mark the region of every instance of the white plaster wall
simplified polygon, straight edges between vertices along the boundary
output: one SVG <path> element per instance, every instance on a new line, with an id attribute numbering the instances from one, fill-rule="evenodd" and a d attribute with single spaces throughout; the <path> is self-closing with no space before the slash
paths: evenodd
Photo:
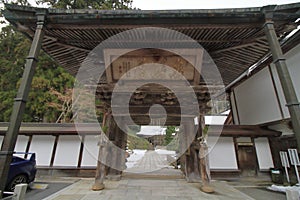
<path id="1" fill-rule="evenodd" d="M 285 54 L 286 60 L 286 61 L 295 90 L 299 101 L 300 97 L 300 78 L 299 80 L 300 74 L 300 45 L 297 45 L 297 46 Z M 284 114 L 284 118 L 289 118 L 290 116 L 288 110 L 288 109 L 285 105 L 287 104 L 286 103 L 283 91 L 278 75 L 275 64 L 271 64 L 271 67 L 274 78 L 279 96 L 280 101 L 282 109 Z"/>
<path id="2" fill-rule="evenodd" d="M 300 60 L 300 45 L 297 45 L 297 46 L 287 53 L 286 55 L 287 61 L 286 59 L 287 64 L 291 77 L 298 99 L 299 101 L 300 97 Z"/>
<path id="3" fill-rule="evenodd" d="M 58 141 L 55 158 L 53 166 L 63 166 L 76 167 L 78 163 L 79 152 L 80 148 L 80 144 L 81 140 L 80 140 L 79 136 L 75 135 L 76 136 L 60 136 Z"/>
<path id="4" fill-rule="evenodd" d="M 214 147 L 213 145 L 214 141 L 218 138 L 212 137 L 208 137 L 208 144 L 210 152 L 209 154 L 209 158 L 210 168 L 213 169 L 238 169 L 236 155 L 235 151 L 234 146 L 233 138 L 229 137 L 220 137 Z"/>
<path id="5" fill-rule="evenodd" d="M 234 90 L 236 98 L 236 104 L 240 120 L 240 124 L 244 125 L 248 125 L 261 124 L 278 120 L 283 119 L 280 112 L 280 108 L 277 100 L 270 73 L 268 68 L 265 68 L 235 88 Z"/>
<path id="6" fill-rule="evenodd" d="M 84 147 L 82 161 L 81 166 L 83 167 L 87 167 L 96 166 L 97 164 L 98 153 L 99 149 L 97 144 L 99 139 L 95 136 L 86 136 L 85 139 L 84 143 Z"/>
<path id="7" fill-rule="evenodd" d="M 260 170 L 266 170 L 272 167 L 274 167 L 273 160 L 272 161 L 272 156 L 268 140 L 267 138 L 257 138 L 256 140 L 255 138 L 255 143 L 256 151 L 259 167 Z"/>
<path id="8" fill-rule="evenodd" d="M 293 135 L 294 133 L 292 129 L 285 124 L 280 123 L 273 125 L 267 127 L 273 130 L 276 130 L 282 132 L 282 135 Z"/>
<path id="9" fill-rule="evenodd" d="M 32 152 L 36 153 L 36 161 L 38 166 L 49 166 L 50 164 L 51 156 L 53 148 L 55 137 L 53 136 L 46 136 L 36 135 L 34 136 L 33 136 L 30 148 L 30 152 Z"/>
<path id="10" fill-rule="evenodd" d="M 234 87 L 234 91 L 236 96 L 236 105 L 234 104 L 233 96 L 231 93 L 231 99 L 233 110 L 234 111 L 236 106 L 238 112 L 234 112 L 233 113 L 235 121 L 239 113 L 240 124 L 261 124 L 275 121 L 288 118 L 290 117 L 286 103 L 284 95 L 275 65 L 271 63 L 270 67 L 274 80 L 276 86 L 272 86 L 272 82 L 271 75 L 269 71 L 268 66 L 242 83 L 235 88 Z M 287 66 L 299 101 L 300 99 L 300 44 L 285 54 Z M 275 91 L 278 93 L 279 102 L 278 102 Z M 281 111 L 283 114 L 282 116 Z"/>
<path id="11" fill-rule="evenodd" d="M 27 136 L 22 135 L 18 135 L 17 141 L 16 144 L 14 151 L 17 152 L 24 152 L 26 151 L 26 147 L 28 142 L 29 137 Z M 23 157 L 26 155 L 20 155 L 22 154 L 16 156 Z"/>
<path id="12" fill-rule="evenodd" d="M 275 84 L 276 90 L 277 91 L 280 105 L 280 109 L 281 109 L 283 114 L 283 118 L 288 118 L 290 117 L 288 109 L 285 105 L 286 105 L 286 103 L 282 87 L 281 86 L 281 85 L 276 68 L 277 67 L 273 64 L 271 64 L 270 66 L 270 70 L 271 69 Z"/>
<path id="13" fill-rule="evenodd" d="M 205 124 L 212 125 L 223 125 L 227 117 L 228 116 L 223 115 L 225 116 L 205 116 Z"/>

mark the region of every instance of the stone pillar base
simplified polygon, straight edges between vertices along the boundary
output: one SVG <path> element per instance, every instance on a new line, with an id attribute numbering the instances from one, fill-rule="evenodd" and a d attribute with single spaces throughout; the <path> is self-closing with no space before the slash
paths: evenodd
<path id="1" fill-rule="evenodd" d="M 92 185 L 92 190 L 95 191 L 103 190 L 105 187 L 106 186 L 102 183 L 94 183 L 93 187 Z"/>
<path id="2" fill-rule="evenodd" d="M 214 193 L 214 188 L 212 186 L 204 185 L 203 187 L 202 185 L 200 189 L 202 189 L 200 190 L 206 193 Z"/>

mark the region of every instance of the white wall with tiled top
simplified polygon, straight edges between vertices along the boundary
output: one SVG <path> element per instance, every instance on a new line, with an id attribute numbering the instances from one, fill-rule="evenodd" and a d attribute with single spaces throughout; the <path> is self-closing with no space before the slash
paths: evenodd
<path id="1" fill-rule="evenodd" d="M 46 135 L 44 136 L 40 135 L 36 135 L 34 136 L 33 136 L 29 152 L 33 152 L 36 153 L 36 161 L 38 166 L 49 166 L 53 149 L 54 141 L 55 141 L 55 137 L 50 135 L 51 136 Z"/>
<path id="2" fill-rule="evenodd" d="M 209 161 L 210 167 L 213 171 L 215 169 L 222 170 L 220 169 L 230 170 L 234 170 L 238 169 L 237 161 L 236 156 L 233 139 L 232 137 L 222 137 L 218 138 L 212 137 L 208 137 L 209 157 Z"/>
<path id="3" fill-rule="evenodd" d="M 246 125 L 263 124 L 289 118 L 289 113 L 287 108 L 285 99 L 283 91 L 278 75 L 275 64 L 271 64 L 270 66 L 263 69 L 257 73 L 253 75 L 245 81 L 233 88 L 234 93 L 231 93 L 231 99 L 234 110 L 234 117 L 236 124 Z M 300 97 L 300 44 L 285 54 L 287 66 L 299 101 Z"/>
<path id="4" fill-rule="evenodd" d="M 80 140 L 79 136 L 75 135 L 70 135 L 72 136 L 60 136 L 58 142 L 55 157 L 53 166 L 60 167 L 67 167 L 65 166 L 72 167 L 77 167 L 78 163 L 79 153 L 81 140 Z"/>
<path id="5" fill-rule="evenodd" d="M 260 138 L 256 138 L 255 141 L 255 145 L 257 157 L 259 169 L 262 170 L 267 170 L 274 167 L 274 165 L 271 152 L 270 146 L 267 138 L 263 138 L 264 137 Z"/>

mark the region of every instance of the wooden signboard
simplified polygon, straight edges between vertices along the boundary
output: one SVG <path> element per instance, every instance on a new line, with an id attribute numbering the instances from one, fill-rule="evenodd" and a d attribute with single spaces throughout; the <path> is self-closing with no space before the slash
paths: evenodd
<path id="1" fill-rule="evenodd" d="M 172 52 L 168 52 L 161 50 L 157 49 L 150 51 L 142 50 L 138 50 L 122 54 L 124 50 L 124 52 L 129 51 L 125 49 L 122 50 L 108 49 L 104 51 L 105 59 L 105 65 L 108 66 L 106 70 L 107 81 L 111 83 L 116 82 L 120 79 L 125 80 L 183 80 L 183 78 L 189 81 L 198 82 L 200 81 L 200 75 L 195 68 L 196 65 L 200 70 L 202 63 L 202 59 L 203 51 L 201 50 L 180 49 L 174 50 L 176 53 Z"/>

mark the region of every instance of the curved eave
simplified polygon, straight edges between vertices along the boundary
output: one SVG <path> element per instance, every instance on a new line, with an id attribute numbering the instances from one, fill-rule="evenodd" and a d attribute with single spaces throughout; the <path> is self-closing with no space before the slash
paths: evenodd
<path id="1" fill-rule="evenodd" d="M 269 47 L 262 27 L 265 21 L 265 12 L 272 12 L 276 30 L 280 40 L 297 27 L 295 20 L 300 17 L 300 2 L 295 4 L 279 5 L 251 8 L 217 9 L 183 10 L 157 10 L 153 11 L 137 10 L 96 10 L 90 9 L 76 10 L 48 9 L 18 6 L 9 4 L 5 5 L 4 15 L 8 21 L 18 28 L 16 29 L 32 39 L 36 26 L 36 12 L 45 11 L 48 13 L 45 31 L 45 37 L 43 41 L 43 49 L 53 58 L 73 75 L 76 75 L 78 68 L 89 52 L 99 44 L 108 38 L 124 31 L 139 27 L 151 26 L 167 28 L 184 34 L 190 37 L 204 47 L 212 57 L 219 69 L 225 85 L 227 85 L 237 78 L 249 68 L 269 53 Z M 111 46 L 127 47 L 131 45 L 125 41 L 117 42 Z M 292 42 L 291 48 L 297 43 Z M 170 47 L 175 42 L 170 41 Z M 103 77 L 103 83 L 105 83 L 105 77 Z"/>
<path id="2" fill-rule="evenodd" d="M 186 10 L 105 10 L 83 9 L 72 9 L 68 10 L 64 9 L 49 9 L 29 7 L 19 6 L 11 4 L 5 4 L 4 16 L 9 21 L 15 21 L 27 23 L 35 23 L 36 20 L 35 13 L 41 10 L 48 10 L 48 23 L 85 23 L 105 22 L 109 23 L 112 19 L 114 24 L 127 24 L 132 21 L 136 24 L 144 24 L 142 25 L 162 23 L 169 24 L 169 23 L 174 24 L 174 21 L 179 24 L 187 22 L 191 24 L 199 24 L 216 23 L 220 24 L 235 23 L 256 23 L 264 20 L 264 13 L 267 11 L 273 11 L 273 20 L 278 21 L 290 19 L 297 19 L 299 15 L 300 3 L 279 5 L 274 5 L 262 7 L 244 8 L 220 9 L 208 9 Z M 122 21 L 117 21 L 117 19 L 122 19 Z"/>

